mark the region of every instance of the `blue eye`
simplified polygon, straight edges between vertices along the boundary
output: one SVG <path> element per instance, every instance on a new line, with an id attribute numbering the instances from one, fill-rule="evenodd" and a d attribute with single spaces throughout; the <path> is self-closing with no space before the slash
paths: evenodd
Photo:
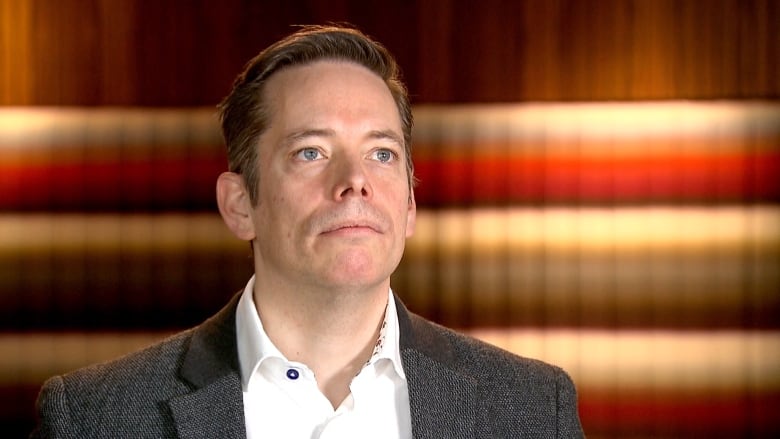
<path id="1" fill-rule="evenodd" d="M 389 162 L 394 159 L 395 155 L 393 152 L 387 149 L 380 149 L 374 152 L 374 158 L 379 161 L 383 163 L 385 163 Z"/>
<path id="2" fill-rule="evenodd" d="M 300 158 L 306 161 L 311 161 L 319 159 L 321 156 L 320 152 L 314 148 L 306 148 L 299 151 L 296 155 Z"/>

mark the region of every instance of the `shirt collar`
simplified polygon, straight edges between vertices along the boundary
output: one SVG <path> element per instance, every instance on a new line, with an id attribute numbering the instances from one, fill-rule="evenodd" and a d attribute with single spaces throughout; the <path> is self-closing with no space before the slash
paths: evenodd
<path id="1" fill-rule="evenodd" d="M 286 358 L 273 343 L 267 335 L 257 312 L 253 297 L 253 293 L 256 280 L 254 274 L 248 282 L 238 303 L 236 314 L 236 325 L 238 353 L 243 391 L 247 391 L 251 377 L 262 362 L 268 358 L 279 358 L 286 362 Z M 383 325 L 373 353 L 366 365 L 371 365 L 382 359 L 391 361 L 395 371 L 402 379 L 406 379 L 401 362 L 399 342 L 400 341 L 397 311 L 393 293 L 389 289 L 387 303 Z"/>
<path id="2" fill-rule="evenodd" d="M 255 282 L 254 274 L 248 282 L 238 304 L 236 314 L 236 328 L 238 352 L 243 391 L 247 391 L 250 379 L 254 372 L 265 359 L 272 357 L 280 358 L 286 361 L 285 357 L 272 342 L 265 332 L 253 299 L 253 293 Z"/>
<path id="3" fill-rule="evenodd" d="M 383 326 L 380 330 L 380 334 L 372 356 L 367 364 L 372 364 L 382 359 L 390 360 L 396 372 L 404 381 L 406 378 L 402 365 L 400 353 L 400 332 L 396 305 L 392 288 L 388 292 L 388 299 Z"/>

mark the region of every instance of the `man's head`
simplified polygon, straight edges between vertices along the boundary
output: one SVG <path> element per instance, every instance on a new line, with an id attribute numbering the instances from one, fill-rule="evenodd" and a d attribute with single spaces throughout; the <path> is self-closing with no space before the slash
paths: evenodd
<path id="1" fill-rule="evenodd" d="M 411 158 L 409 154 L 411 115 L 403 86 L 397 79 L 397 69 L 388 52 L 356 31 L 338 28 L 309 28 L 272 46 L 251 62 L 222 106 L 222 119 L 232 167 L 217 180 L 217 202 L 227 226 L 236 236 L 253 244 L 255 272 L 267 289 L 291 294 L 318 291 L 326 295 L 342 291 L 387 291 L 390 276 L 402 257 L 405 241 L 415 230 L 416 207 L 412 187 Z"/>
<path id="2" fill-rule="evenodd" d="M 328 26 L 308 26 L 265 49 L 248 63 L 243 73 L 236 79 L 232 91 L 219 106 L 219 112 L 223 135 L 227 146 L 229 170 L 243 176 L 252 204 L 257 203 L 258 167 L 257 145 L 259 137 L 267 130 L 271 115 L 264 91 L 267 81 L 276 73 L 290 67 L 304 65 L 323 60 L 335 60 L 351 62 L 362 66 L 373 72 L 383 80 L 393 97 L 402 123 L 407 174 L 410 190 L 414 182 L 411 146 L 412 114 L 406 88 L 400 78 L 400 69 L 391 54 L 379 43 L 370 39 L 359 31 L 351 28 Z"/>

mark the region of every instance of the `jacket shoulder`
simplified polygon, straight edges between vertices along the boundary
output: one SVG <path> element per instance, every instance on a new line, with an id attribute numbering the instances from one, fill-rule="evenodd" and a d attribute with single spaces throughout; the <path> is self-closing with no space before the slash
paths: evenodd
<path id="1" fill-rule="evenodd" d="M 442 326 L 413 314 L 410 316 L 413 329 L 415 349 L 423 352 L 431 358 L 449 366 L 460 373 L 477 376 L 488 375 L 492 376 L 497 372 L 512 372 L 509 377 L 520 374 L 525 379 L 533 377 L 544 380 L 550 379 L 555 380 L 557 375 L 565 372 L 557 366 L 535 359 L 521 356 L 473 337 Z"/>
<path id="2" fill-rule="evenodd" d="M 121 393 L 128 390 L 135 390 L 139 387 L 152 387 L 151 382 L 168 381 L 177 374 L 178 369 L 181 365 L 182 354 L 186 349 L 194 331 L 190 329 L 168 337 L 139 350 L 112 360 L 87 366 L 62 375 L 62 379 L 69 390 L 79 390 L 86 394 L 102 391 Z"/>
<path id="3" fill-rule="evenodd" d="M 36 404 L 40 421 L 32 437 L 166 437 L 175 436 L 172 408 L 171 404 L 189 396 L 206 385 L 218 383 L 213 389 L 239 390 L 235 333 L 235 309 L 241 294 L 236 294 L 219 312 L 196 327 L 173 335 L 146 348 L 111 361 L 86 367 L 64 375 L 51 378 L 44 384 Z"/>
<path id="4" fill-rule="evenodd" d="M 410 329 L 406 342 L 406 357 L 412 370 L 407 375 L 416 376 L 421 367 L 427 370 L 438 370 L 437 375 L 443 377 L 455 375 L 472 384 L 476 390 L 473 396 L 480 408 L 475 433 L 480 437 L 515 437 L 530 433 L 536 437 L 561 437 L 572 438 L 583 437 L 577 407 L 577 396 L 573 381 L 563 369 L 539 360 L 520 356 L 480 340 L 444 327 L 412 314 L 409 319 Z"/>
<path id="5" fill-rule="evenodd" d="M 176 378 L 182 355 L 191 338 L 192 329 L 174 335 L 143 349 L 110 361 L 88 366 L 47 380 L 40 392 L 36 405 L 39 416 L 39 424 L 31 437 L 100 437 L 112 433 L 104 429 L 110 425 L 112 431 L 133 429 L 140 434 L 155 435 L 170 429 L 172 425 L 166 417 L 165 411 L 160 409 L 162 403 L 173 396 L 187 392 L 190 386 Z M 128 424 L 126 429 L 121 424 Z"/>

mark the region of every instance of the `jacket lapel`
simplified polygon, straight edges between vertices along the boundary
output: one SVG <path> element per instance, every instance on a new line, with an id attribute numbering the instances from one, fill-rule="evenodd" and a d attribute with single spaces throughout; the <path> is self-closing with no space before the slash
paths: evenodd
<path id="1" fill-rule="evenodd" d="M 169 405 L 180 438 L 246 438 L 242 393 L 236 343 L 235 322 L 235 312 L 240 294 L 234 297 L 226 307 L 213 317 L 194 329 L 189 348 L 185 352 L 180 370 L 180 377 L 195 388 L 192 392 L 169 400 Z"/>
<path id="2" fill-rule="evenodd" d="M 246 437 L 243 410 L 240 380 L 226 376 L 189 394 L 175 398 L 169 401 L 169 406 L 173 415 L 179 437 L 183 439 L 206 438 L 242 438 Z"/>
<path id="3" fill-rule="evenodd" d="M 478 402 L 477 394 L 478 388 L 476 381 L 472 377 L 464 375 L 453 369 L 454 357 L 449 341 L 433 330 L 432 325 L 421 318 L 409 313 L 400 301 L 396 298 L 399 321 L 401 355 L 409 392 L 413 437 L 418 438 L 436 437 L 459 438 L 473 438 Z"/>

